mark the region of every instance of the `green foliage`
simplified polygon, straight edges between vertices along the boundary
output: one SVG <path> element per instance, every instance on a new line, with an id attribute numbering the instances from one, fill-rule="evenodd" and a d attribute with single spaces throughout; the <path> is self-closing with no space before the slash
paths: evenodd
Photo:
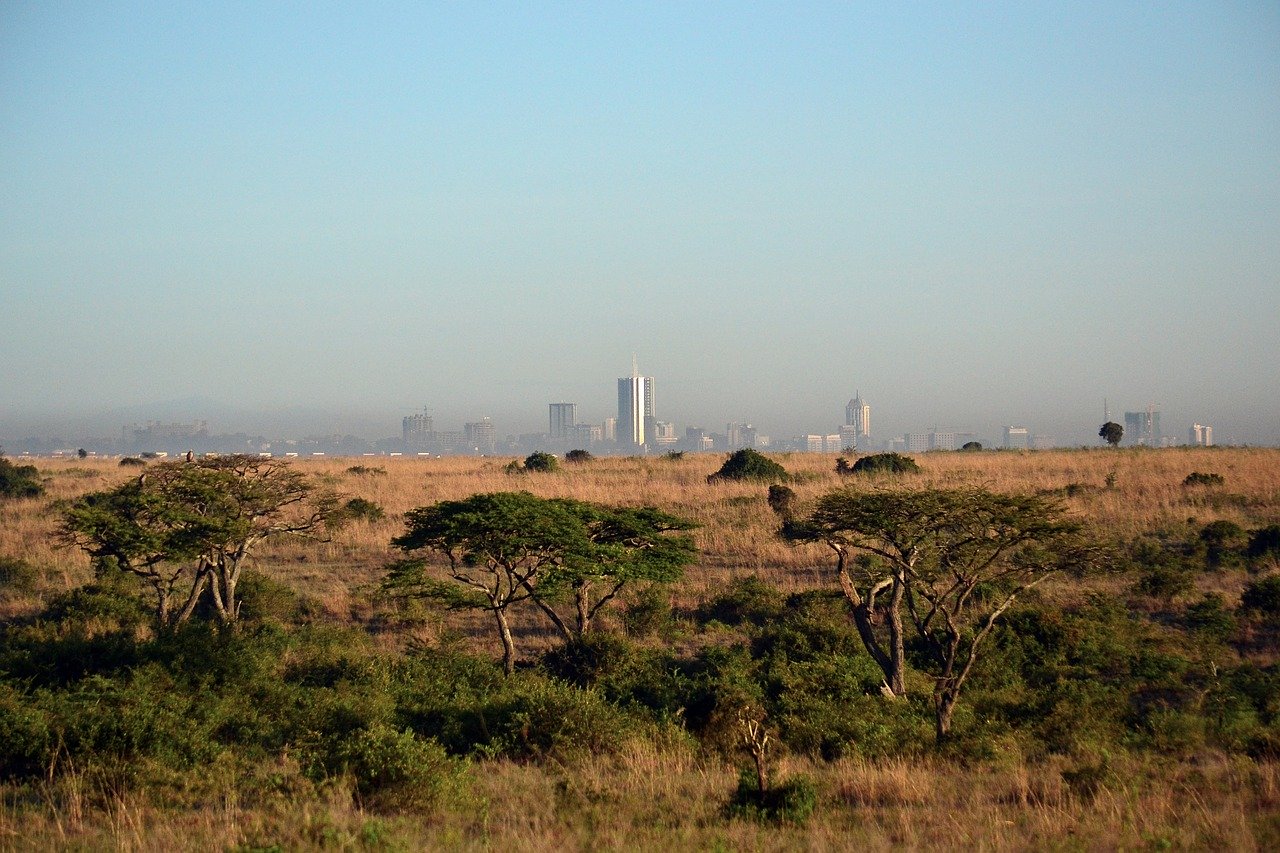
<path id="1" fill-rule="evenodd" d="M 922 472 L 920 466 L 910 457 L 892 452 L 871 455 L 859 458 L 852 467 L 852 473 L 859 474 L 913 474 Z"/>
<path id="2" fill-rule="evenodd" d="M 339 523 L 347 521 L 361 521 L 372 523 L 382 520 L 385 516 L 385 510 L 375 502 L 364 498 L 356 497 L 348 500 L 335 515 L 335 522 Z"/>
<path id="3" fill-rule="evenodd" d="M 1195 634 L 1218 642 L 1225 641 L 1235 632 L 1237 625 L 1235 620 L 1221 596 L 1215 593 L 1209 593 L 1200 601 L 1188 606 L 1183 620 L 1188 629 Z"/>
<path id="4" fill-rule="evenodd" d="M 771 823 L 805 824 L 814 812 L 817 804 L 817 788 L 809 777 L 802 775 L 792 776 L 764 791 L 760 791 L 755 768 L 745 767 L 740 772 L 738 785 L 727 809 L 728 814 L 733 817 Z"/>
<path id="5" fill-rule="evenodd" d="M 1215 569 L 1237 566 L 1243 563 L 1244 553 L 1248 538 L 1246 531 L 1234 522 L 1221 520 L 1209 523 L 1200 530 L 1199 539 L 1205 549 L 1207 567 Z"/>
<path id="6" fill-rule="evenodd" d="M 1254 613 L 1267 617 L 1275 617 L 1280 616 L 1280 575 L 1273 575 L 1249 583 L 1242 592 L 1240 610 L 1245 613 Z"/>
<path id="7" fill-rule="evenodd" d="M 565 461 L 568 463 L 584 463 L 592 461 L 595 457 L 590 452 L 584 449 L 573 449 L 566 452 Z"/>
<path id="8" fill-rule="evenodd" d="M 28 595 L 36 591 L 40 580 L 40 572 L 38 568 L 25 560 L 19 558 L 7 556 L 0 556 L 0 597 Z"/>
<path id="9" fill-rule="evenodd" d="M 376 723 L 366 728 L 359 728 L 339 736 L 325 748 L 314 753 L 311 771 L 314 775 L 346 775 L 352 779 L 357 793 L 366 805 L 380 811 L 429 811 L 458 780 L 458 766 L 434 740 L 420 738 L 410 729 L 398 730 L 384 723 Z"/>
<path id="10" fill-rule="evenodd" d="M 653 584 L 645 586 L 633 596 L 623 609 L 621 620 L 622 627 L 628 636 L 635 638 L 642 638 L 657 635 L 668 637 L 676 625 L 668 591 L 661 585 Z"/>
<path id="11" fill-rule="evenodd" d="M 708 476 L 708 482 L 715 482 L 719 480 L 732 480 L 741 481 L 746 480 L 767 482 L 772 481 L 785 482 L 790 478 L 784 468 L 779 464 L 750 448 L 743 448 L 731 454 L 716 473 Z"/>
<path id="12" fill-rule="evenodd" d="M 1225 481 L 1221 474 L 1213 473 L 1191 472 L 1183 481 L 1182 485 L 1185 487 L 1204 486 L 1208 487 L 1224 485 Z"/>
<path id="13" fill-rule="evenodd" d="M 697 618 L 703 622 L 715 621 L 727 625 L 740 625 L 746 623 L 762 626 L 782 616 L 784 611 L 784 597 L 778 589 L 752 574 L 731 581 L 727 590 L 697 609 Z"/>
<path id="14" fill-rule="evenodd" d="M 540 451 L 536 451 L 528 456 L 524 459 L 523 471 L 542 472 L 553 472 L 559 469 L 559 463 L 557 457 L 552 454 Z"/>
<path id="15" fill-rule="evenodd" d="M 119 463 L 119 467 L 145 467 L 147 463 L 145 460 L 135 457 L 122 457 Z"/>
<path id="16" fill-rule="evenodd" d="M 1260 561 L 1269 557 L 1280 558 L 1280 525 L 1273 524 L 1254 531 L 1250 537 L 1247 551 L 1247 555 L 1251 561 Z"/>
<path id="17" fill-rule="evenodd" d="M 40 478 L 38 469 L 32 465 L 15 465 L 6 458 L 0 455 L 0 499 L 13 498 L 34 498 L 44 493 L 44 486 Z"/>
<path id="18" fill-rule="evenodd" d="M 1109 421 L 1100 427 L 1098 435 L 1113 447 L 1118 446 L 1123 436 L 1124 429 L 1122 425 Z"/>
<path id="19" fill-rule="evenodd" d="M 374 466 L 355 465 L 347 468 L 345 473 L 358 476 L 385 476 L 387 472 L 385 468 Z"/>

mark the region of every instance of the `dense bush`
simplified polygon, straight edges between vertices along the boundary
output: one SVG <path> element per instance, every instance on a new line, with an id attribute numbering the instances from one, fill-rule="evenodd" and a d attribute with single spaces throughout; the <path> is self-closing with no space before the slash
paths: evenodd
<path id="1" fill-rule="evenodd" d="M 1209 523 L 1200 530 L 1199 539 L 1205 548 L 1207 565 L 1211 568 L 1223 568 L 1242 564 L 1248 537 L 1245 530 L 1233 522 L 1225 520 L 1219 520 Z"/>
<path id="2" fill-rule="evenodd" d="M 761 792 L 755 769 L 745 768 L 740 772 L 739 783 L 727 809 L 729 816 L 766 822 L 804 824 L 814 812 L 817 802 L 817 789 L 808 776 L 796 775 L 772 786 Z"/>
<path id="3" fill-rule="evenodd" d="M 44 490 L 37 467 L 30 465 L 15 465 L 4 457 L 0 457 L 0 499 L 7 498 L 29 498 L 36 497 L 42 494 Z"/>
<path id="4" fill-rule="evenodd" d="M 910 457 L 892 452 L 863 456 L 854 462 L 851 473 L 862 474 L 895 474 L 920 473 L 922 468 Z"/>
<path id="5" fill-rule="evenodd" d="M 708 476 L 708 482 L 722 480 L 781 481 L 785 482 L 788 478 L 786 470 L 779 464 L 750 448 L 743 448 L 731 454 L 716 473 Z"/>
<path id="6" fill-rule="evenodd" d="M 523 466 L 523 470 L 537 472 L 552 472 L 557 470 L 559 466 L 558 461 L 555 455 L 546 452 L 536 451 L 525 458 Z"/>
<path id="7" fill-rule="evenodd" d="M 584 449 L 574 449 L 568 451 L 565 457 L 565 461 L 571 463 L 583 463 L 591 461 L 594 457 L 590 452 Z"/>
<path id="8" fill-rule="evenodd" d="M 1220 474 L 1214 473 L 1191 472 L 1183 481 L 1183 486 L 1187 487 L 1200 486 L 1222 486 L 1226 482 Z"/>
<path id="9" fill-rule="evenodd" d="M 336 522 L 353 521 L 363 521 L 372 523 L 382 520 L 385 516 L 385 511 L 382 506 L 373 501 L 364 498 L 357 497 L 347 500 L 340 510 L 339 515 L 335 520 Z"/>
<path id="10" fill-rule="evenodd" d="M 1258 561 L 1268 557 L 1280 558 L 1280 525 L 1271 525 L 1257 530 L 1251 534 L 1247 550 L 1247 555 L 1251 560 Z"/>

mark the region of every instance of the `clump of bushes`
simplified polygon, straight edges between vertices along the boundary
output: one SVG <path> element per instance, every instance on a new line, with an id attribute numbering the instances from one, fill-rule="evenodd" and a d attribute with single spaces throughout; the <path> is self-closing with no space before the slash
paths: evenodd
<path id="1" fill-rule="evenodd" d="M 371 466 L 355 465 L 346 469 L 346 473 L 361 476 L 385 476 L 387 473 L 384 468 Z"/>
<path id="2" fill-rule="evenodd" d="M 39 496 L 45 491 L 37 467 L 30 465 L 15 465 L 4 457 L 0 457 L 0 498 L 30 498 Z"/>
<path id="3" fill-rule="evenodd" d="M 796 775 L 766 789 L 760 790 L 756 771 L 750 767 L 742 769 L 737 788 L 728 808 L 729 816 L 754 820 L 759 822 L 804 824 L 812 814 L 817 804 L 817 791 L 815 785 L 806 775 Z"/>
<path id="4" fill-rule="evenodd" d="M 385 510 L 376 502 L 358 497 L 348 499 L 340 512 L 341 521 L 354 521 L 358 520 L 372 523 L 382 520 L 385 516 Z"/>
<path id="5" fill-rule="evenodd" d="M 912 474 L 921 472 L 920 466 L 910 457 L 893 452 L 889 452 L 866 456 L 856 460 L 851 469 L 851 473 L 858 474 Z"/>
<path id="6" fill-rule="evenodd" d="M 1182 485 L 1185 487 L 1206 486 L 1222 486 L 1226 482 L 1220 474 L 1214 473 L 1191 472 L 1184 480 Z"/>
<path id="7" fill-rule="evenodd" d="M 790 476 L 781 465 L 750 448 L 745 448 L 732 453 L 717 472 L 708 477 L 708 482 L 713 483 L 722 480 L 774 482 L 786 482 Z"/>
<path id="8" fill-rule="evenodd" d="M 119 462 L 119 467 L 143 467 L 147 464 L 145 460 L 135 457 L 123 457 Z"/>
<path id="9" fill-rule="evenodd" d="M 584 463 L 593 460 L 595 456 L 585 449 L 573 449 L 566 452 L 565 461 L 569 463 Z"/>
<path id="10" fill-rule="evenodd" d="M 1250 560 L 1258 561 L 1270 556 L 1275 557 L 1280 557 L 1280 525 L 1269 525 L 1253 532 L 1248 543 L 1247 554 Z"/>
<path id="11" fill-rule="evenodd" d="M 541 451 L 536 451 L 525 458 L 524 462 L 514 461 L 507 464 L 504 469 L 509 474 L 516 474 L 528 472 L 553 472 L 559 470 L 559 461 L 554 454 Z"/>

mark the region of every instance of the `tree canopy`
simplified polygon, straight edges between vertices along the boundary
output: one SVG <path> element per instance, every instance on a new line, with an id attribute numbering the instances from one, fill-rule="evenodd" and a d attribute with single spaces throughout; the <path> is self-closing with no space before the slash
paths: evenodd
<path id="1" fill-rule="evenodd" d="M 1109 421 L 1100 426 L 1099 437 L 1103 438 L 1107 443 L 1114 447 L 1119 444 L 1123 436 L 1124 430 L 1123 426 L 1115 422 Z"/>
<path id="2" fill-rule="evenodd" d="M 743 448 L 731 454 L 716 473 L 708 477 L 708 482 L 714 482 L 718 480 L 749 480 L 769 482 L 784 482 L 790 478 L 783 466 L 750 448 Z"/>

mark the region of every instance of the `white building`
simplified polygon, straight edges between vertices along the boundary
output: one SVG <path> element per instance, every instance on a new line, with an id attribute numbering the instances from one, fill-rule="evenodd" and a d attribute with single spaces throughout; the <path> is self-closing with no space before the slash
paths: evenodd
<path id="1" fill-rule="evenodd" d="M 652 431 L 656 422 L 653 392 L 653 378 L 640 376 L 634 360 L 632 376 L 618 379 L 618 398 L 617 441 L 620 446 L 632 448 L 642 448 L 646 443 L 646 431 Z"/>

